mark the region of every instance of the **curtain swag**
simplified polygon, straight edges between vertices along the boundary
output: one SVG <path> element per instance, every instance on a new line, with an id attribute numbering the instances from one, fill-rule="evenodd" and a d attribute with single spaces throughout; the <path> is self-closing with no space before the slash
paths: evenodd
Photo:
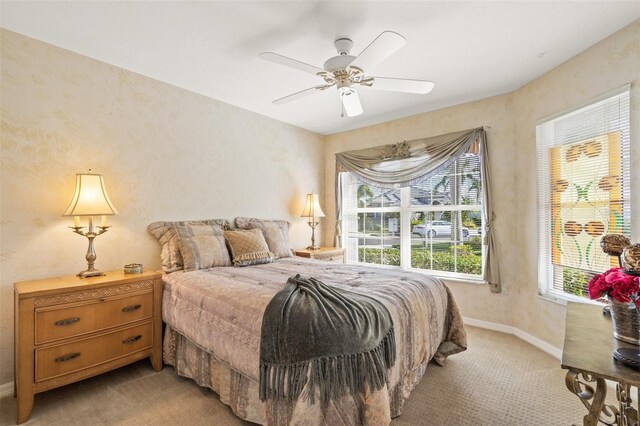
<path id="1" fill-rule="evenodd" d="M 493 232 L 495 214 L 492 209 L 488 161 L 487 136 L 483 127 L 443 135 L 352 151 L 336 153 L 336 211 L 337 215 L 336 230 L 336 244 L 340 246 L 342 221 L 342 181 L 340 173 L 349 172 L 362 182 L 374 186 L 385 188 L 399 188 L 415 185 L 445 170 L 457 159 L 464 154 L 471 152 L 480 155 L 481 173 L 482 177 L 484 238 L 483 239 L 483 279 L 489 283 L 493 292 L 501 292 L 497 257 Z"/>

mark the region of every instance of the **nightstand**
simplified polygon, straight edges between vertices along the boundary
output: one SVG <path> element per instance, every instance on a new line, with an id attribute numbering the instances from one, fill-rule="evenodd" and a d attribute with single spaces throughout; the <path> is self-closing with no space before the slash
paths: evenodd
<path id="1" fill-rule="evenodd" d="M 14 284 L 15 358 L 15 380 L 17 400 L 17 424 L 23 423 L 29 419 L 35 394 L 109 371 L 150 356 L 153 368 L 159 372 L 162 368 L 162 287 L 161 272 L 148 272 L 137 274 L 126 274 L 122 271 L 113 271 L 100 276 L 81 279 L 75 276 L 21 282 Z"/>
<path id="2" fill-rule="evenodd" d="M 295 254 L 296 256 L 332 262 L 337 263 L 345 263 L 345 248 L 327 247 L 322 247 L 316 250 L 306 249 L 296 249 Z"/>

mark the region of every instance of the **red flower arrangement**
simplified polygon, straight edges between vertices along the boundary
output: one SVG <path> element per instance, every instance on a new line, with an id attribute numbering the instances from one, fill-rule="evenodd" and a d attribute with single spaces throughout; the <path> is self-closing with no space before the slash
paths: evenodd
<path id="1" fill-rule="evenodd" d="M 598 274 L 593 277 L 588 284 L 588 291 L 591 299 L 597 299 L 607 295 L 617 301 L 623 303 L 630 303 L 633 299 L 640 309 L 640 300 L 637 295 L 640 295 L 640 277 L 626 274 L 623 272 L 623 268 L 612 268 L 602 274 Z"/>

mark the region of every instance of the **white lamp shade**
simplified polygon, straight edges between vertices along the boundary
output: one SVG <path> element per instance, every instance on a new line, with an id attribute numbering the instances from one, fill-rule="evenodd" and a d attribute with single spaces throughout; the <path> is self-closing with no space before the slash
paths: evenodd
<path id="1" fill-rule="evenodd" d="M 357 93 L 353 88 L 352 90 L 345 92 L 341 94 L 341 99 L 343 104 L 344 110 L 349 117 L 354 117 L 363 114 L 363 109 Z"/>
<path id="2" fill-rule="evenodd" d="M 74 195 L 72 200 L 65 212 L 63 216 L 91 216 L 114 215 L 119 214 L 111 202 L 107 194 L 104 184 L 103 176 L 98 174 L 76 174 L 76 186 Z"/>
<path id="3" fill-rule="evenodd" d="M 325 215 L 321 208 L 319 203 L 318 194 L 314 193 L 311 193 L 306 195 L 306 204 L 301 216 L 302 217 L 316 218 L 319 217 L 325 217 Z"/>

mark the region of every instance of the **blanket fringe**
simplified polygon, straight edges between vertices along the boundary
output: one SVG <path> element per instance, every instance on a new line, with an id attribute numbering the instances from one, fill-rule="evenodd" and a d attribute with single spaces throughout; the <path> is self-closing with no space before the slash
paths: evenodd
<path id="1" fill-rule="evenodd" d="M 304 362 L 286 365 L 270 364 L 264 363 L 260 365 L 260 382 L 259 396 L 262 401 L 269 399 L 285 399 L 291 402 L 296 401 L 301 395 L 309 380 L 309 385 L 303 397 L 314 405 L 317 386 L 320 400 L 324 402 L 337 399 L 347 393 L 354 395 L 365 391 L 366 382 L 372 390 L 379 390 L 387 383 L 387 370 L 395 363 L 396 357 L 395 335 L 393 325 L 378 345 L 373 349 L 367 352 L 317 358 Z"/>

